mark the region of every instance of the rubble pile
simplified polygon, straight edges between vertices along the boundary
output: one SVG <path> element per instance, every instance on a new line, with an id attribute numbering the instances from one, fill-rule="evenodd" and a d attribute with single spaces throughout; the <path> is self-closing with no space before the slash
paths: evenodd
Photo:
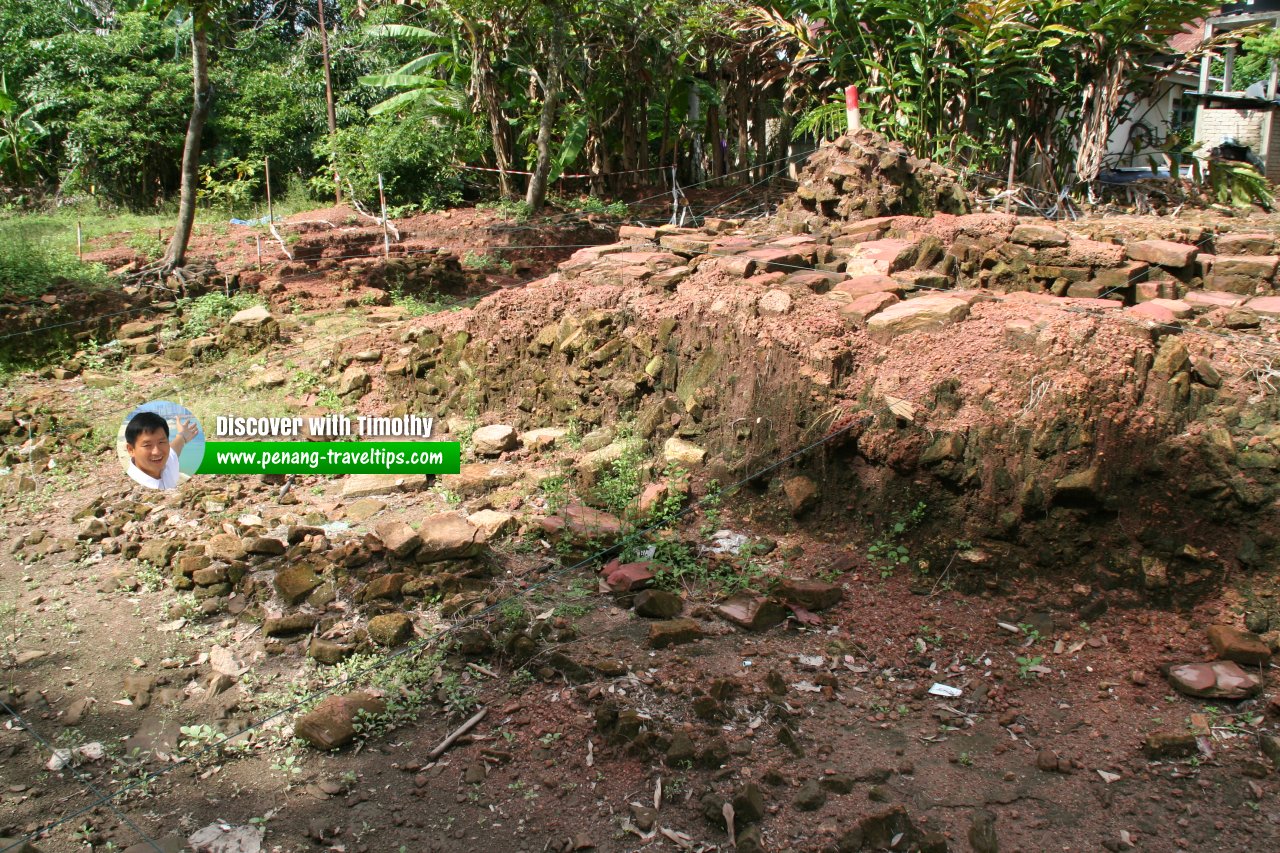
<path id="1" fill-rule="evenodd" d="M 935 212 L 962 214 L 972 210 L 971 198 L 956 174 L 934 162 L 914 156 L 905 146 L 870 130 L 864 129 L 843 136 L 824 146 L 811 156 L 802 172 L 796 194 L 779 208 L 778 219 L 780 224 L 791 227 L 810 227 L 834 220 L 849 222 L 889 215 L 906 214 L 929 215 Z"/>

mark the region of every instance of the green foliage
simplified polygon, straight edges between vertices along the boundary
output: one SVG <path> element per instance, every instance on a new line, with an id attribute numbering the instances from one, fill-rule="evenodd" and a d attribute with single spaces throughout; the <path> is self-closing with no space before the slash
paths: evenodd
<path id="1" fill-rule="evenodd" d="M 231 755 L 244 754 L 251 750 L 246 739 L 240 739 L 226 742 L 221 732 L 207 724 L 180 726 L 179 751 L 185 755 L 199 755 L 195 760 L 197 766 L 206 766 L 217 763 Z"/>
<path id="2" fill-rule="evenodd" d="M 879 537 L 869 545 L 866 554 L 868 560 L 872 567 L 878 570 L 882 578 L 891 577 L 898 568 L 910 565 L 910 556 L 908 548 L 901 541 L 902 536 L 921 522 L 927 510 L 927 505 L 921 502 L 908 513 L 898 517 L 880 533 Z"/>
<path id="3" fill-rule="evenodd" d="M 383 176 L 387 201 L 402 206 L 412 205 L 428 210 L 458 202 L 461 187 L 454 164 L 470 155 L 477 143 L 478 137 L 473 123 L 447 122 L 419 104 L 398 113 L 382 113 L 365 124 L 342 128 L 332 140 L 325 136 L 317 143 L 316 152 L 326 163 L 311 182 L 314 192 L 324 192 L 332 187 L 332 170 L 335 166 L 360 199 L 377 207 L 379 173 Z"/>
<path id="4" fill-rule="evenodd" d="M 803 114 L 796 124 L 795 131 L 797 135 L 815 135 L 824 139 L 834 138 L 844 133 L 847 127 L 846 103 L 842 93 L 834 93 L 830 101 L 815 106 Z"/>
<path id="5" fill-rule="evenodd" d="M 595 487 L 595 497 L 598 502 L 615 515 L 622 516 L 634 513 L 634 504 L 642 489 L 642 464 L 645 457 L 643 445 L 636 441 L 628 441 L 621 454 L 601 475 Z"/>
<path id="6" fill-rule="evenodd" d="M 0 70 L 0 186 L 8 185 L 19 189 L 26 186 L 41 164 L 38 143 L 49 133 L 37 119 L 37 113 L 46 105 L 40 104 L 23 107 L 9 90 L 6 75 Z"/>
<path id="7" fill-rule="evenodd" d="M 1247 207 L 1256 204 L 1270 211 L 1274 203 L 1274 197 L 1269 182 L 1252 164 L 1232 161 L 1211 160 L 1209 164 L 1209 183 L 1214 199 L 1220 204 L 1242 207 Z"/>
<path id="8" fill-rule="evenodd" d="M 327 385 L 322 377 L 313 371 L 296 369 L 291 372 L 291 387 L 295 392 L 303 394 L 315 394 L 317 404 L 330 411 L 337 412 L 343 410 L 343 405 L 334 388 Z"/>
<path id="9" fill-rule="evenodd" d="M 466 269 L 487 272 L 499 272 L 510 273 L 514 271 L 514 266 L 510 261 L 488 253 L 478 253 L 469 251 L 464 254 L 460 260 L 461 265 Z"/>
<path id="10" fill-rule="evenodd" d="M 65 104 L 54 126 L 65 130 L 64 190 L 100 194 L 133 208 L 154 205 L 168 187 L 177 186 L 191 92 L 190 66 L 173 61 L 174 30 L 162 22 L 142 13 L 125 13 L 104 38 L 93 33 L 70 33 L 58 39 L 64 51 L 89 66 L 87 78 L 49 68 L 51 97 Z"/>
<path id="11" fill-rule="evenodd" d="M 243 210 L 249 207 L 258 190 L 264 170 L 261 164 L 247 162 L 237 157 L 232 157 L 214 164 L 201 165 L 199 177 L 198 199 L 208 206 L 230 211 Z"/>
<path id="12" fill-rule="evenodd" d="M 501 200 L 497 202 L 477 204 L 477 209 L 494 211 L 500 217 L 516 223 L 525 223 L 530 219 L 532 212 L 528 204 L 522 200 Z"/>
<path id="13" fill-rule="evenodd" d="M 1232 90 L 1243 91 L 1256 82 L 1268 82 L 1270 77 L 1270 64 L 1272 59 L 1280 59 L 1280 30 L 1269 27 L 1264 31 L 1244 38 L 1234 64 L 1233 71 Z M 1221 69 L 1215 67 L 1212 73 L 1216 76 L 1221 76 Z M 1215 66 L 1220 64 L 1222 60 L 1217 60 Z"/>
<path id="14" fill-rule="evenodd" d="M 1024 680 L 1029 680 L 1037 676 L 1032 668 L 1040 666 L 1043 661 L 1043 656 L 1038 655 L 1036 656 L 1018 656 L 1016 659 L 1019 669 L 1019 676 Z"/>
<path id="15" fill-rule="evenodd" d="M 824 0 L 775 0 L 763 8 L 718 0 L 649 0 L 645 2 L 511 5 L 452 0 L 429 4 L 327 4 L 338 139 L 329 143 L 316 21 L 294 3 L 250 8 L 220 0 L 100 3 L 9 0 L 0 6 L 0 66 L 7 80 L 7 101 L 0 102 L 0 184 L 92 194 L 111 203 L 146 209 L 170 198 L 177 188 L 182 145 L 191 99 L 192 28 L 211 34 L 214 99 L 205 133 L 206 203 L 239 207 L 261 199 L 262 183 L 236 176 L 235 160 L 258 167 L 269 154 L 279 190 L 294 176 L 307 177 L 313 198 L 331 198 L 335 163 L 366 205 L 376 200 L 376 175 L 385 175 L 391 206 L 407 210 L 451 203 L 462 189 L 452 165 L 459 160 L 495 165 L 495 145 L 517 171 L 531 166 L 546 80 L 553 73 L 564 82 L 551 140 L 551 182 L 566 172 L 629 170 L 663 162 L 700 132 L 708 151 L 714 145 L 705 122 L 690 123 L 687 106 L 691 90 L 717 108 L 727 138 L 737 136 L 736 91 L 745 87 L 784 128 L 778 139 L 729 147 L 725 154 L 735 170 L 770 160 L 785 143 L 793 103 L 802 114 L 795 132 L 831 134 L 843 128 L 843 104 L 830 90 L 849 81 L 863 88 L 866 123 L 898 137 L 923 155 L 1001 172 L 1011 137 L 1023 140 L 1024 167 L 1034 158 L 1051 163 L 1059 183 L 1072 172 L 1076 147 L 1106 129 L 1088 118 L 1106 102 L 1113 80 L 1140 86 L 1147 59 L 1162 50 L 1167 36 L 1214 5 L 1190 0 L 1114 0 L 957 3 L 946 0 L 882 0 L 853 4 Z M 1241 83 L 1265 72 L 1274 37 L 1247 38 L 1236 68 Z M 625 208 L 591 197 L 558 203 L 587 213 L 622 215 Z M 553 32 L 576 48 L 567 55 L 551 49 Z M 593 194 L 605 192 L 603 177 L 588 184 Z"/>
<path id="16" fill-rule="evenodd" d="M 1096 163 L 1092 155 L 1077 162 L 1076 153 L 1104 141 L 1110 126 L 1094 114 L 1111 118 L 1106 98 L 1113 85 L 1136 84 L 1146 72 L 1146 62 L 1164 52 L 1166 39 L 1216 5 L 1190 0 L 1112 0 L 957 3 L 952 0 L 874 0 L 854 4 L 825 0 L 778 0 L 768 5 L 792 26 L 788 34 L 798 54 L 796 64 L 821 79 L 860 86 L 864 124 L 901 140 L 920 156 L 994 172 L 1006 165 L 1009 139 L 1018 139 L 1026 161 L 1048 155 L 1059 184 L 1078 176 L 1092 180 Z M 828 101 L 806 115 L 805 128 L 828 132 L 842 127 L 838 101 Z"/>
<path id="17" fill-rule="evenodd" d="M 240 311 L 262 303 L 254 294 L 240 293 L 229 296 L 214 291 L 198 297 L 179 300 L 179 307 L 183 320 L 179 336 L 186 338 L 197 337 L 210 333 L 220 320 L 228 318 Z"/>
<path id="18" fill-rule="evenodd" d="M 624 202 L 607 202 L 595 196 L 589 196 L 574 198 L 568 198 L 557 196 L 548 196 L 548 203 L 560 209 L 576 211 L 587 214 L 594 214 L 622 218 L 629 215 L 629 206 Z"/>
<path id="19" fill-rule="evenodd" d="M 367 32 L 372 38 L 389 37 L 446 48 L 419 56 L 389 73 L 365 75 L 358 80 L 362 85 L 401 90 L 368 110 L 372 116 L 412 109 L 428 111 L 444 118 L 459 121 L 464 120 L 465 94 L 446 79 L 427 73 L 447 68 L 456 60 L 448 50 L 449 41 L 425 27 L 386 24 L 369 28 Z"/>
<path id="20" fill-rule="evenodd" d="M 356 730 L 363 738 L 385 732 L 414 721 L 424 707 L 440 698 L 437 689 L 451 674 L 442 672 L 443 657 L 440 651 L 421 651 L 412 655 L 399 655 L 388 661 L 376 654 L 354 655 L 339 665 L 322 670 L 326 684 L 336 684 L 345 678 L 364 672 L 377 663 L 377 668 L 359 679 L 369 687 L 382 692 L 387 704 L 386 712 L 376 715 L 361 714 L 356 722 Z M 449 701 L 465 702 L 468 689 L 451 680 L 446 695 Z"/>
<path id="21" fill-rule="evenodd" d="M 545 498 L 548 512 L 555 512 L 564 507 L 568 501 L 568 479 L 566 475 L 560 474 L 541 479 L 539 487 Z"/>

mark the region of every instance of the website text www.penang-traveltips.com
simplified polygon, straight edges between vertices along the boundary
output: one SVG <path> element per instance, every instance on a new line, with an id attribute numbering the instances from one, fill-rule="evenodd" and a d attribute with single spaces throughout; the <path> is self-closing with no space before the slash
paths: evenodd
<path id="1" fill-rule="evenodd" d="M 408 453 L 389 451 L 376 447 L 361 451 L 340 451 L 332 449 L 321 451 L 217 451 L 216 456 L 219 465 L 251 465 L 265 470 L 271 467 L 284 465 L 318 469 L 322 459 L 327 466 L 358 466 L 381 465 L 388 469 L 420 465 L 425 467 L 443 465 L 445 455 L 437 450 Z"/>

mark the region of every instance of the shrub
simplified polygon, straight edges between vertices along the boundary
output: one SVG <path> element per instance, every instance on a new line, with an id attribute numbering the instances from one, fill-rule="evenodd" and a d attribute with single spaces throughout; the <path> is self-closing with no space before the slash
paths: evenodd
<path id="1" fill-rule="evenodd" d="M 375 207 L 378 200 L 378 176 L 382 174 L 388 205 L 413 206 L 427 210 L 458 203 L 461 198 L 461 186 L 454 163 L 467 158 L 479 139 L 474 126 L 456 125 L 431 114 L 427 109 L 414 107 L 403 114 L 381 114 L 362 125 L 342 128 L 331 141 L 327 136 L 317 143 L 316 152 L 326 163 L 312 180 L 313 192 L 320 196 L 331 191 L 333 164 L 354 189 L 358 199 Z"/>
<path id="2" fill-rule="evenodd" d="M 194 298 L 188 298 L 178 301 L 184 320 L 179 336 L 188 338 L 201 336 L 209 332 L 218 320 L 228 318 L 240 311 L 261 303 L 260 299 L 251 294 L 243 293 L 227 296 L 221 293 L 213 292 Z"/>

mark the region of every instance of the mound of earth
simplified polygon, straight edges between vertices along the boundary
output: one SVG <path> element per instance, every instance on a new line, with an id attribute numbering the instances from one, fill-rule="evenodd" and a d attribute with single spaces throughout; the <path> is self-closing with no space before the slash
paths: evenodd
<path id="1" fill-rule="evenodd" d="M 779 207 L 778 221 L 785 225 L 815 226 L 831 220 L 850 221 L 900 214 L 930 215 L 934 212 L 961 214 L 972 210 L 972 200 L 955 173 L 927 159 L 917 157 L 902 144 L 870 130 L 864 129 L 843 136 L 822 147 L 810 157 L 801 173 L 799 186 L 794 195 Z"/>

